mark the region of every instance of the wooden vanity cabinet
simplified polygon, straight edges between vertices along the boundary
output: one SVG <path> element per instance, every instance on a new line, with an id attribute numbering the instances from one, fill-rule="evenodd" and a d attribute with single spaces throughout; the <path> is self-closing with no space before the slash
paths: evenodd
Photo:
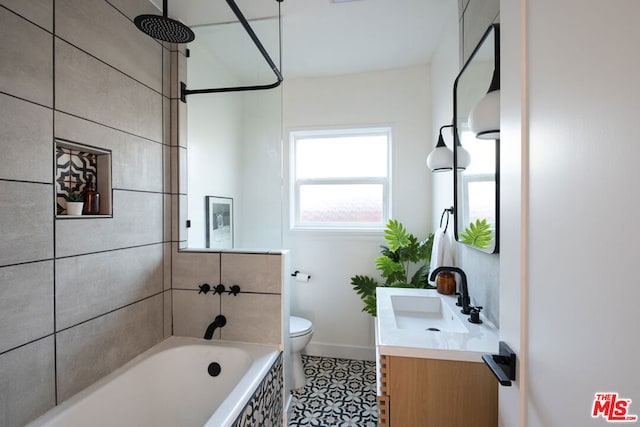
<path id="1" fill-rule="evenodd" d="M 405 427 L 496 427 L 498 423 L 498 384 L 495 378 L 483 363 L 390 356 L 380 356 L 380 379 L 382 396 L 378 396 L 380 413 L 378 426 Z"/>

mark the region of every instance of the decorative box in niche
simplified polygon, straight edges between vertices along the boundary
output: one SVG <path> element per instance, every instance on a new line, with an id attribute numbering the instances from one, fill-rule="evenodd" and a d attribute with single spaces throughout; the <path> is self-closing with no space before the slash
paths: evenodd
<path id="1" fill-rule="evenodd" d="M 103 217 L 112 217 L 112 211 L 111 155 L 111 151 L 66 140 L 55 140 L 56 153 L 55 158 L 56 182 L 56 212 L 57 218 Z M 82 207 L 75 207 L 77 202 L 82 202 Z"/>

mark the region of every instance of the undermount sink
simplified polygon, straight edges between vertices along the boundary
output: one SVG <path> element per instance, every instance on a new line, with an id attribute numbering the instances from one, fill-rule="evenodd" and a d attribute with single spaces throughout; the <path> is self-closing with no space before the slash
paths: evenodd
<path id="1" fill-rule="evenodd" d="M 449 305 L 442 303 L 442 299 L 438 296 L 417 296 L 391 295 L 391 304 L 397 328 L 420 331 L 441 332 L 469 333 L 468 329 L 454 312 Z"/>

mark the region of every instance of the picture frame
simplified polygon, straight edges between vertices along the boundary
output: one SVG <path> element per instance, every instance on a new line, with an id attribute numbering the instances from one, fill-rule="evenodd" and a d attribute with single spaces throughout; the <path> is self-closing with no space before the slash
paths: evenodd
<path id="1" fill-rule="evenodd" d="M 217 249 L 232 249 L 234 246 L 234 232 L 233 209 L 233 198 L 214 196 L 205 196 L 206 224 L 205 240 L 206 248 Z"/>

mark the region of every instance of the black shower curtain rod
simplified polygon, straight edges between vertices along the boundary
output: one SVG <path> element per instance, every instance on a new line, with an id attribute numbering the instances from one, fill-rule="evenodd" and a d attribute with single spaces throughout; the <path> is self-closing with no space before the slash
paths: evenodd
<path id="1" fill-rule="evenodd" d="M 245 86 L 204 89 L 187 89 L 185 82 L 180 82 L 180 87 L 181 93 L 180 97 L 182 102 L 186 102 L 186 96 L 193 94 L 216 93 L 242 91 L 263 90 L 275 88 L 281 84 L 283 80 L 282 74 L 271 58 L 244 16 L 234 0 L 225 0 L 242 25 L 247 33 L 250 37 L 275 75 L 277 80 L 272 84 Z M 281 43 L 281 37 L 279 37 L 279 46 Z M 275 0 L 280 3 L 284 0 Z M 279 12 L 279 22 L 280 20 L 280 10 Z"/>

